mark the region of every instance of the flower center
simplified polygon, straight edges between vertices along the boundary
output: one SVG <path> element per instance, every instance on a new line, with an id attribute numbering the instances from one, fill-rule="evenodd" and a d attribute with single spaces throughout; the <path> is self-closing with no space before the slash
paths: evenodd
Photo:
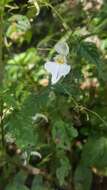
<path id="1" fill-rule="evenodd" d="M 60 64 L 64 64 L 65 62 L 64 58 L 60 57 L 56 58 L 56 63 Z"/>

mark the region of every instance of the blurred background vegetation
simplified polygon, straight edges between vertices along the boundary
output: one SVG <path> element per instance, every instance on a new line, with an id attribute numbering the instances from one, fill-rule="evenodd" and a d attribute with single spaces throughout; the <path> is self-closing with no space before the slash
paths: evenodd
<path id="1" fill-rule="evenodd" d="M 0 128 L 1 126 L 0 139 L 1 143 L 0 148 L 0 190 L 70 190 L 107 190 L 107 184 L 106 180 L 107 172 L 107 72 L 107 0 L 15 0 L 1 0 L 0 3 Z M 50 76 L 43 67 L 47 59 L 51 59 L 55 55 L 54 46 L 56 43 L 63 39 L 68 43 L 70 50 L 68 57 L 68 62 L 71 66 L 71 72 L 65 78 L 60 80 L 56 85 L 50 85 Z"/>

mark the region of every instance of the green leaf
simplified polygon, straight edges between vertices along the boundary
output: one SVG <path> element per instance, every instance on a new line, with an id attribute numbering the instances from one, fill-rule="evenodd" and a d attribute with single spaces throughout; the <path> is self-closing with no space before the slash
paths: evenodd
<path id="1" fill-rule="evenodd" d="M 65 121 L 60 120 L 56 121 L 55 121 L 53 125 L 52 132 L 52 136 L 55 143 L 56 141 L 57 147 L 63 148 L 65 147 L 69 148 L 74 138 L 76 138 L 78 136 L 78 132 L 77 131 L 73 126 L 69 124 L 64 122 Z"/>
<path id="2" fill-rule="evenodd" d="M 20 172 L 17 174 L 16 175 L 13 179 L 13 181 L 12 181 L 6 186 L 6 190 L 20 190 L 18 189 L 23 190 L 28 190 L 28 188 L 24 185 L 26 177 L 25 173 L 24 172 Z"/>
<path id="3" fill-rule="evenodd" d="M 7 126 L 6 126 L 9 132 L 12 133 L 13 137 L 17 138 L 16 139 L 16 142 L 18 146 L 23 148 L 27 147 L 29 145 L 33 145 L 37 144 L 38 140 L 41 140 L 37 138 L 39 137 L 39 135 L 36 130 L 33 123 L 33 117 L 37 114 L 35 113 L 39 113 L 41 109 L 45 108 L 45 107 L 47 103 L 49 98 L 48 97 L 48 92 L 47 90 L 44 94 L 37 96 L 35 94 L 31 94 L 27 97 L 20 109 L 21 110 L 16 111 L 16 110 L 9 116 Z"/>
<path id="4" fill-rule="evenodd" d="M 29 19 L 24 15 L 16 15 L 14 14 L 13 16 L 9 18 L 8 23 L 9 21 L 9 26 L 6 33 L 6 36 L 13 40 L 15 40 L 15 41 L 26 33 L 31 27 Z"/>
<path id="5" fill-rule="evenodd" d="M 56 175 L 60 185 L 62 186 L 65 182 L 65 179 L 68 175 L 71 168 L 70 163 L 68 159 L 68 158 L 63 156 L 59 161 L 59 168 L 57 168 L 56 173 Z"/>
<path id="6" fill-rule="evenodd" d="M 28 188 L 24 185 L 27 175 L 26 177 L 25 172 L 19 171 L 21 172 L 18 172 L 12 180 L 12 182 L 11 180 L 7 186 L 6 185 L 6 190 L 20 190 L 18 189 L 23 190 L 28 190 Z"/>
<path id="7" fill-rule="evenodd" d="M 12 0 L 0 0 L 0 6 L 3 7 L 1 6 L 6 6 L 8 3 L 14 1 Z"/>
<path id="8" fill-rule="evenodd" d="M 14 180 L 13 180 L 15 184 L 17 184 L 24 185 L 26 178 L 26 174 L 22 171 L 19 172 L 15 175 Z"/>
<path id="9" fill-rule="evenodd" d="M 28 50 L 24 52 L 19 54 L 14 55 L 14 57 L 12 59 L 8 60 L 8 64 L 11 65 L 28 65 L 33 64 L 33 66 L 35 62 L 39 62 L 40 60 L 40 58 L 37 54 L 37 52 L 35 48 L 28 48 L 30 49 L 26 49 Z"/>
<path id="10" fill-rule="evenodd" d="M 100 56 L 100 54 L 95 44 L 91 42 L 81 41 L 81 42 L 77 44 L 78 45 L 74 48 L 74 52 L 79 56 L 80 56 L 80 58 L 84 60 L 84 61 L 89 63 L 92 64 L 92 63 L 96 65 L 97 67 L 101 61 Z"/>
<path id="11" fill-rule="evenodd" d="M 12 115 L 10 115 L 10 119 L 7 126 L 9 131 L 9 133 L 10 131 L 15 138 L 16 138 L 16 142 L 19 146 L 24 147 L 28 145 L 29 144 L 35 144 L 37 139 L 36 136 L 35 131 L 34 133 L 34 128 L 32 126 L 32 118 L 35 113 L 36 113 L 37 109 L 36 102 L 36 98 L 35 98 L 32 96 L 31 96 L 27 98 L 22 107 L 20 111 L 15 112 L 14 111 Z"/>
<path id="12" fill-rule="evenodd" d="M 107 166 L 107 139 L 106 137 L 102 137 L 102 136 L 100 137 L 90 138 L 85 145 L 83 149 L 81 163 L 82 161 L 83 165 L 87 166 L 88 167 L 97 166 L 95 167 L 103 168 Z"/>
<path id="13" fill-rule="evenodd" d="M 33 181 L 31 190 L 50 190 L 50 188 L 48 187 L 48 183 L 46 186 L 45 183 L 44 184 L 43 180 L 42 176 L 38 176 L 40 175 L 36 176 L 35 177 Z"/>
<path id="14" fill-rule="evenodd" d="M 75 190 L 90 190 L 91 188 L 92 179 L 92 175 L 91 170 L 87 167 L 85 167 L 81 165 L 77 166 L 77 167 L 75 171 L 74 178 Z"/>
<path id="15" fill-rule="evenodd" d="M 5 190 L 20 190 L 18 189 L 23 190 L 29 190 L 26 186 L 18 184 L 12 183 L 8 185 L 7 186 Z"/>

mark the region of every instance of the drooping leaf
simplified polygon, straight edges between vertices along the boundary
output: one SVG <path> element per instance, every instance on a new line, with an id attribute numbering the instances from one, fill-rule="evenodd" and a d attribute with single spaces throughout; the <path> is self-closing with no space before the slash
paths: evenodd
<path id="1" fill-rule="evenodd" d="M 81 165 L 77 166 L 77 167 L 75 171 L 74 178 L 75 190 L 90 190 L 92 181 L 92 175 L 91 170 L 87 167 L 82 166 L 84 165 Z"/>

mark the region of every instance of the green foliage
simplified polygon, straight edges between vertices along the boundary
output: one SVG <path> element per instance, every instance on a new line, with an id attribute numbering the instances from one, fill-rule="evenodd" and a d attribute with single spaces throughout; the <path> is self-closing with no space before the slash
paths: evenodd
<path id="1" fill-rule="evenodd" d="M 10 2 L 14 0 L 1 0 L 0 2 L 0 6 L 3 7 L 9 3 Z"/>
<path id="2" fill-rule="evenodd" d="M 92 181 L 92 175 L 91 170 L 87 167 L 82 166 L 84 165 L 78 165 L 78 167 L 76 169 L 74 177 L 75 189 L 78 190 L 90 190 Z"/>
<path id="3" fill-rule="evenodd" d="M 9 26 L 7 30 L 6 35 L 7 37 L 14 41 L 18 41 L 22 42 L 24 40 L 28 40 L 28 41 L 30 40 L 30 36 L 27 35 L 26 37 L 25 35 L 27 32 L 31 27 L 29 19 L 25 16 L 24 15 L 20 15 L 16 14 L 17 15 L 14 15 L 8 19 L 8 24 Z M 29 40 L 27 39 L 29 36 Z"/>
<path id="4" fill-rule="evenodd" d="M 91 138 L 88 140 L 83 149 L 82 156 L 81 160 L 83 164 L 87 167 L 97 166 L 95 167 L 99 168 L 103 168 L 106 167 L 107 163 L 107 150 L 106 152 L 107 148 L 106 149 L 107 145 L 107 137 L 104 137 L 100 136 L 102 137 Z"/>
<path id="5" fill-rule="evenodd" d="M 28 188 L 26 186 L 18 184 L 14 183 L 16 184 L 11 184 L 7 186 L 6 190 L 18 190 L 19 189 L 24 190 L 28 190 Z"/>
<path id="6" fill-rule="evenodd" d="M 66 159 L 68 158 L 63 156 L 63 158 L 59 160 L 59 166 L 56 171 L 56 173 L 57 179 L 58 179 L 61 186 L 64 185 L 65 181 L 65 179 L 68 175 L 70 171 L 70 163 L 68 159 Z"/>
<path id="7" fill-rule="evenodd" d="M 33 182 L 31 190 L 37 190 L 35 189 L 40 190 L 48 190 L 46 189 L 50 190 L 50 186 L 49 188 L 47 184 L 47 186 L 44 184 L 43 186 L 43 178 L 40 176 L 36 176 Z"/>
<path id="8" fill-rule="evenodd" d="M 100 61 L 100 55 L 96 46 L 94 43 L 90 42 L 81 41 L 77 46 L 76 49 L 78 55 L 84 60 L 90 63 L 92 63 L 96 65 L 97 67 Z"/>
<path id="9" fill-rule="evenodd" d="M 107 83 L 107 77 L 106 73 L 107 69 L 107 10 L 107 5 L 106 1 L 102 2 L 86 1 L 69 1 L 52 0 L 24 1 L 0 0 L 0 8 L 2 8 L 3 18 L 1 18 L 3 23 L 3 35 L 1 31 L 4 43 L 0 43 L 0 55 L 1 59 L 0 64 L 4 63 L 4 75 L 2 87 L 0 85 L 0 177 L 0 188 L 4 190 L 19 190 L 58 190 L 62 188 L 65 190 L 71 189 L 80 190 L 90 190 L 92 185 L 93 175 L 93 167 L 97 172 L 100 177 L 100 171 L 102 176 L 107 174 Z M 67 64 L 71 66 L 70 72 L 67 76 L 63 77 L 54 85 L 51 84 L 51 74 L 46 71 L 44 64 L 48 61 L 53 61 L 56 54 L 54 47 L 60 40 L 66 41 L 69 46 L 69 54 L 66 56 Z M 39 175 L 34 175 L 35 167 L 41 170 Z M 22 158 L 24 153 L 26 153 L 26 157 L 22 163 Z M 35 159 L 31 161 L 32 151 Z M 29 174 L 31 177 L 29 183 Z"/>
<path id="10" fill-rule="evenodd" d="M 78 132 L 77 131 L 72 125 L 70 127 L 70 125 L 65 123 L 61 120 L 59 120 L 55 122 L 54 123 L 52 131 L 52 135 L 54 142 L 57 142 L 58 141 L 57 147 L 62 148 L 66 148 L 64 149 L 68 148 L 69 149 L 72 142 L 72 140 L 78 136 Z"/>
<path id="11" fill-rule="evenodd" d="M 8 123 L 7 127 L 8 129 L 16 139 L 17 144 L 21 147 L 24 148 L 28 146 L 29 145 L 34 145 L 40 142 L 36 141 L 40 139 L 38 139 L 38 133 L 37 135 L 36 130 L 33 123 L 33 116 L 40 111 L 40 107 L 41 105 L 39 101 L 41 100 L 42 106 L 47 101 L 43 95 L 40 97 L 38 102 L 38 97 L 34 96 L 36 95 L 32 96 L 31 95 L 27 97 L 21 108 L 21 110 L 13 112 Z"/>
<path id="12" fill-rule="evenodd" d="M 19 172 L 15 177 L 13 180 L 14 181 L 12 181 L 7 185 L 6 190 L 16 190 L 20 189 L 24 190 L 28 190 L 28 189 L 24 184 L 25 177 L 26 177 L 23 172 Z"/>

